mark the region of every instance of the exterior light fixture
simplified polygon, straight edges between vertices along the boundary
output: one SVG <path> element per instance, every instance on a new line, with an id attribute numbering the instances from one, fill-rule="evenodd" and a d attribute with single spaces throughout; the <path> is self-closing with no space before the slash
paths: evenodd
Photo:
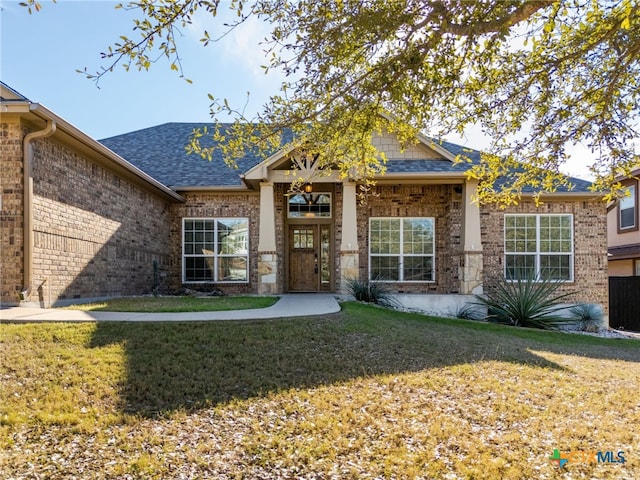
<path id="1" fill-rule="evenodd" d="M 304 185 L 304 192 L 307 193 L 312 193 L 313 189 L 312 184 L 308 183 Z"/>

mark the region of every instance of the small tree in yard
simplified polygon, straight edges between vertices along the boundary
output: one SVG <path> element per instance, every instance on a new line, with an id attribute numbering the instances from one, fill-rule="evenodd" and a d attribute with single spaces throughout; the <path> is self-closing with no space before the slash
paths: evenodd
<path id="1" fill-rule="evenodd" d="M 487 306 L 489 314 L 487 320 L 519 326 L 547 329 L 556 329 L 562 325 L 573 324 L 575 320 L 559 313 L 567 308 L 559 302 L 573 293 L 556 293 L 562 283 L 545 279 L 538 280 L 532 275 L 509 282 L 501 283 L 494 287 L 490 288 L 487 297 L 476 295 L 477 304 Z"/>

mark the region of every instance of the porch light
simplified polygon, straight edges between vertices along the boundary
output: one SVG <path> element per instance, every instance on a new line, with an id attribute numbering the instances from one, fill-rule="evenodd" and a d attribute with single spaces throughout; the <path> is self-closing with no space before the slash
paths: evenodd
<path id="1" fill-rule="evenodd" d="M 309 194 L 312 193 L 313 189 L 312 184 L 310 183 L 308 183 L 304 185 L 304 192 Z"/>

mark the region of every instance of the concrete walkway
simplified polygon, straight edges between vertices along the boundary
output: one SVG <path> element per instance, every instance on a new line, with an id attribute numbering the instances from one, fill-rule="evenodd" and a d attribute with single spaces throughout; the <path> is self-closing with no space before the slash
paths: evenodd
<path id="1" fill-rule="evenodd" d="M 0 321 L 23 322 L 82 322 L 105 321 L 149 322 L 158 321 L 214 321 L 237 320 L 270 319 L 286 317 L 293 317 L 323 315 L 339 312 L 340 306 L 333 294 L 285 294 L 273 305 L 267 308 L 243 310 L 200 312 L 161 313 L 109 312 L 64 310 L 59 308 L 47 309 L 20 307 L 13 307 L 0 310 Z"/>

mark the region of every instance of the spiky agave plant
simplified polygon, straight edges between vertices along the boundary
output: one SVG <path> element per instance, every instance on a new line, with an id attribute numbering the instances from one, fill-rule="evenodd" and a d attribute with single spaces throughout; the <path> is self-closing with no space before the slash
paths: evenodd
<path id="1" fill-rule="evenodd" d="M 571 314 L 575 320 L 580 330 L 588 332 L 598 332 L 606 328 L 606 326 L 602 309 L 599 305 L 593 304 L 580 304 L 573 306 L 570 310 Z"/>
<path id="2" fill-rule="evenodd" d="M 499 284 L 489 289 L 487 297 L 476 295 L 477 304 L 487 307 L 489 313 L 488 320 L 512 325 L 545 329 L 556 329 L 562 325 L 566 325 L 576 321 L 558 313 L 568 307 L 559 302 L 573 293 L 556 293 L 562 283 L 546 279 L 536 279 L 533 275 L 525 278 Z"/>
<path id="3" fill-rule="evenodd" d="M 395 307 L 399 306 L 398 302 L 394 299 L 393 295 L 388 291 L 384 285 L 376 282 L 361 281 L 357 278 L 347 279 L 346 287 L 348 292 L 355 297 L 356 300 L 388 307 Z"/>

